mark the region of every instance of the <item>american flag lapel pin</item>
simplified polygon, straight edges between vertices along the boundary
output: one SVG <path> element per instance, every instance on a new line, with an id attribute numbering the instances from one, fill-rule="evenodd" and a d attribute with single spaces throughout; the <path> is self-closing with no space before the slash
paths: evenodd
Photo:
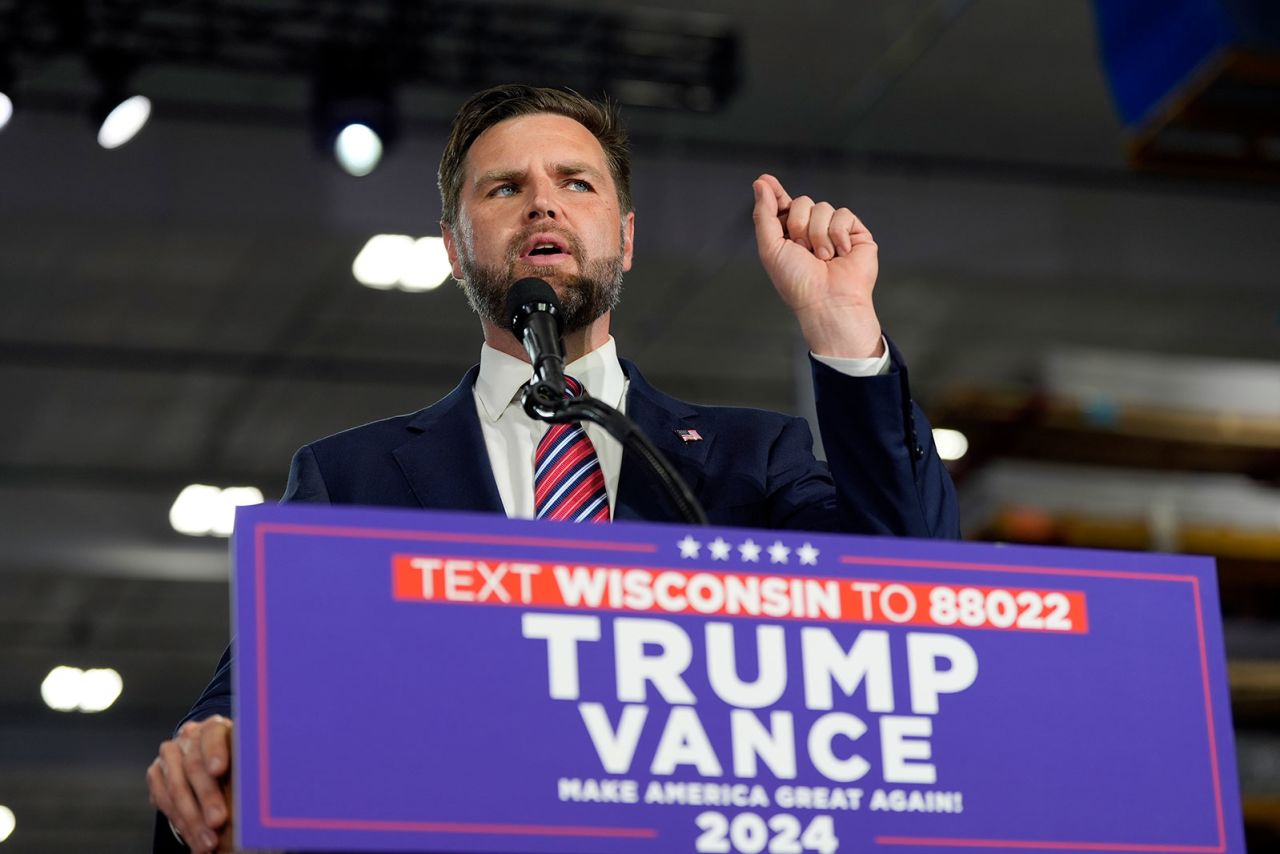
<path id="1" fill-rule="evenodd" d="M 677 429 L 673 432 L 686 444 L 694 442 L 702 441 L 702 437 L 696 429 Z"/>

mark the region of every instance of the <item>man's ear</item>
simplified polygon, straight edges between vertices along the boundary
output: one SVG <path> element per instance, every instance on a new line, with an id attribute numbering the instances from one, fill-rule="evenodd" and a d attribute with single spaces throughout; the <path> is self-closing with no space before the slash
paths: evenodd
<path id="1" fill-rule="evenodd" d="M 634 244 L 634 228 L 635 216 L 634 212 L 628 212 L 625 216 L 622 232 L 622 245 L 621 250 L 622 266 L 622 270 L 626 272 L 631 270 Z"/>
<path id="2" fill-rule="evenodd" d="M 458 281 L 465 279 L 459 259 L 459 255 L 454 234 L 454 229 L 441 221 L 439 225 L 451 268 L 452 276 Z"/>

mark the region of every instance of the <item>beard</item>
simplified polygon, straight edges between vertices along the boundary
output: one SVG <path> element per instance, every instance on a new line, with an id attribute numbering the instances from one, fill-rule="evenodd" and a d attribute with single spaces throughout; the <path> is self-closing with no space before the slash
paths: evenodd
<path id="1" fill-rule="evenodd" d="M 503 329 L 509 329 L 511 318 L 506 316 L 506 298 L 512 283 L 529 276 L 544 279 L 554 287 L 561 303 L 564 335 L 580 331 L 617 306 L 620 300 L 623 272 L 621 255 L 589 259 L 575 235 L 547 227 L 544 223 L 527 229 L 513 238 L 508 247 L 506 260 L 502 265 L 488 266 L 478 263 L 470 250 L 471 234 L 461 233 L 459 260 L 464 276 L 458 282 L 475 314 Z M 520 258 L 520 252 L 528 238 L 534 234 L 552 232 L 565 241 L 579 269 L 576 274 L 563 273 L 556 269 L 527 263 Z"/>

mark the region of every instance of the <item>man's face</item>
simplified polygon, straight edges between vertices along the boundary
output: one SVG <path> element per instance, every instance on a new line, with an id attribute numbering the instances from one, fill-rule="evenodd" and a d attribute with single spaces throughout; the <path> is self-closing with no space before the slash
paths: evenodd
<path id="1" fill-rule="evenodd" d="M 467 153 L 455 227 L 443 230 L 454 277 L 460 280 L 472 306 L 481 317 L 505 329 L 509 319 L 502 316 L 507 290 L 512 283 L 527 276 L 540 277 L 553 286 L 565 309 L 565 332 L 577 332 L 615 306 L 623 273 L 631 268 L 634 214 L 620 215 L 617 191 L 600 144 L 586 128 L 571 118 L 553 114 L 539 114 L 509 119 L 491 127 L 477 138 Z"/>

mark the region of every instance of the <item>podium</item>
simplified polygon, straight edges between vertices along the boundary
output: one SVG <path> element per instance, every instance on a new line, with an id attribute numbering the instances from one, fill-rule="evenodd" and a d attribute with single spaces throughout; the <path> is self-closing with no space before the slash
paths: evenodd
<path id="1" fill-rule="evenodd" d="M 411 852 L 721 852 L 803 854 L 987 851 L 1244 852 L 1214 566 L 1209 558 L 656 524 L 570 525 L 469 514 L 289 505 L 240 508 L 233 540 L 236 844 L 247 850 Z"/>

